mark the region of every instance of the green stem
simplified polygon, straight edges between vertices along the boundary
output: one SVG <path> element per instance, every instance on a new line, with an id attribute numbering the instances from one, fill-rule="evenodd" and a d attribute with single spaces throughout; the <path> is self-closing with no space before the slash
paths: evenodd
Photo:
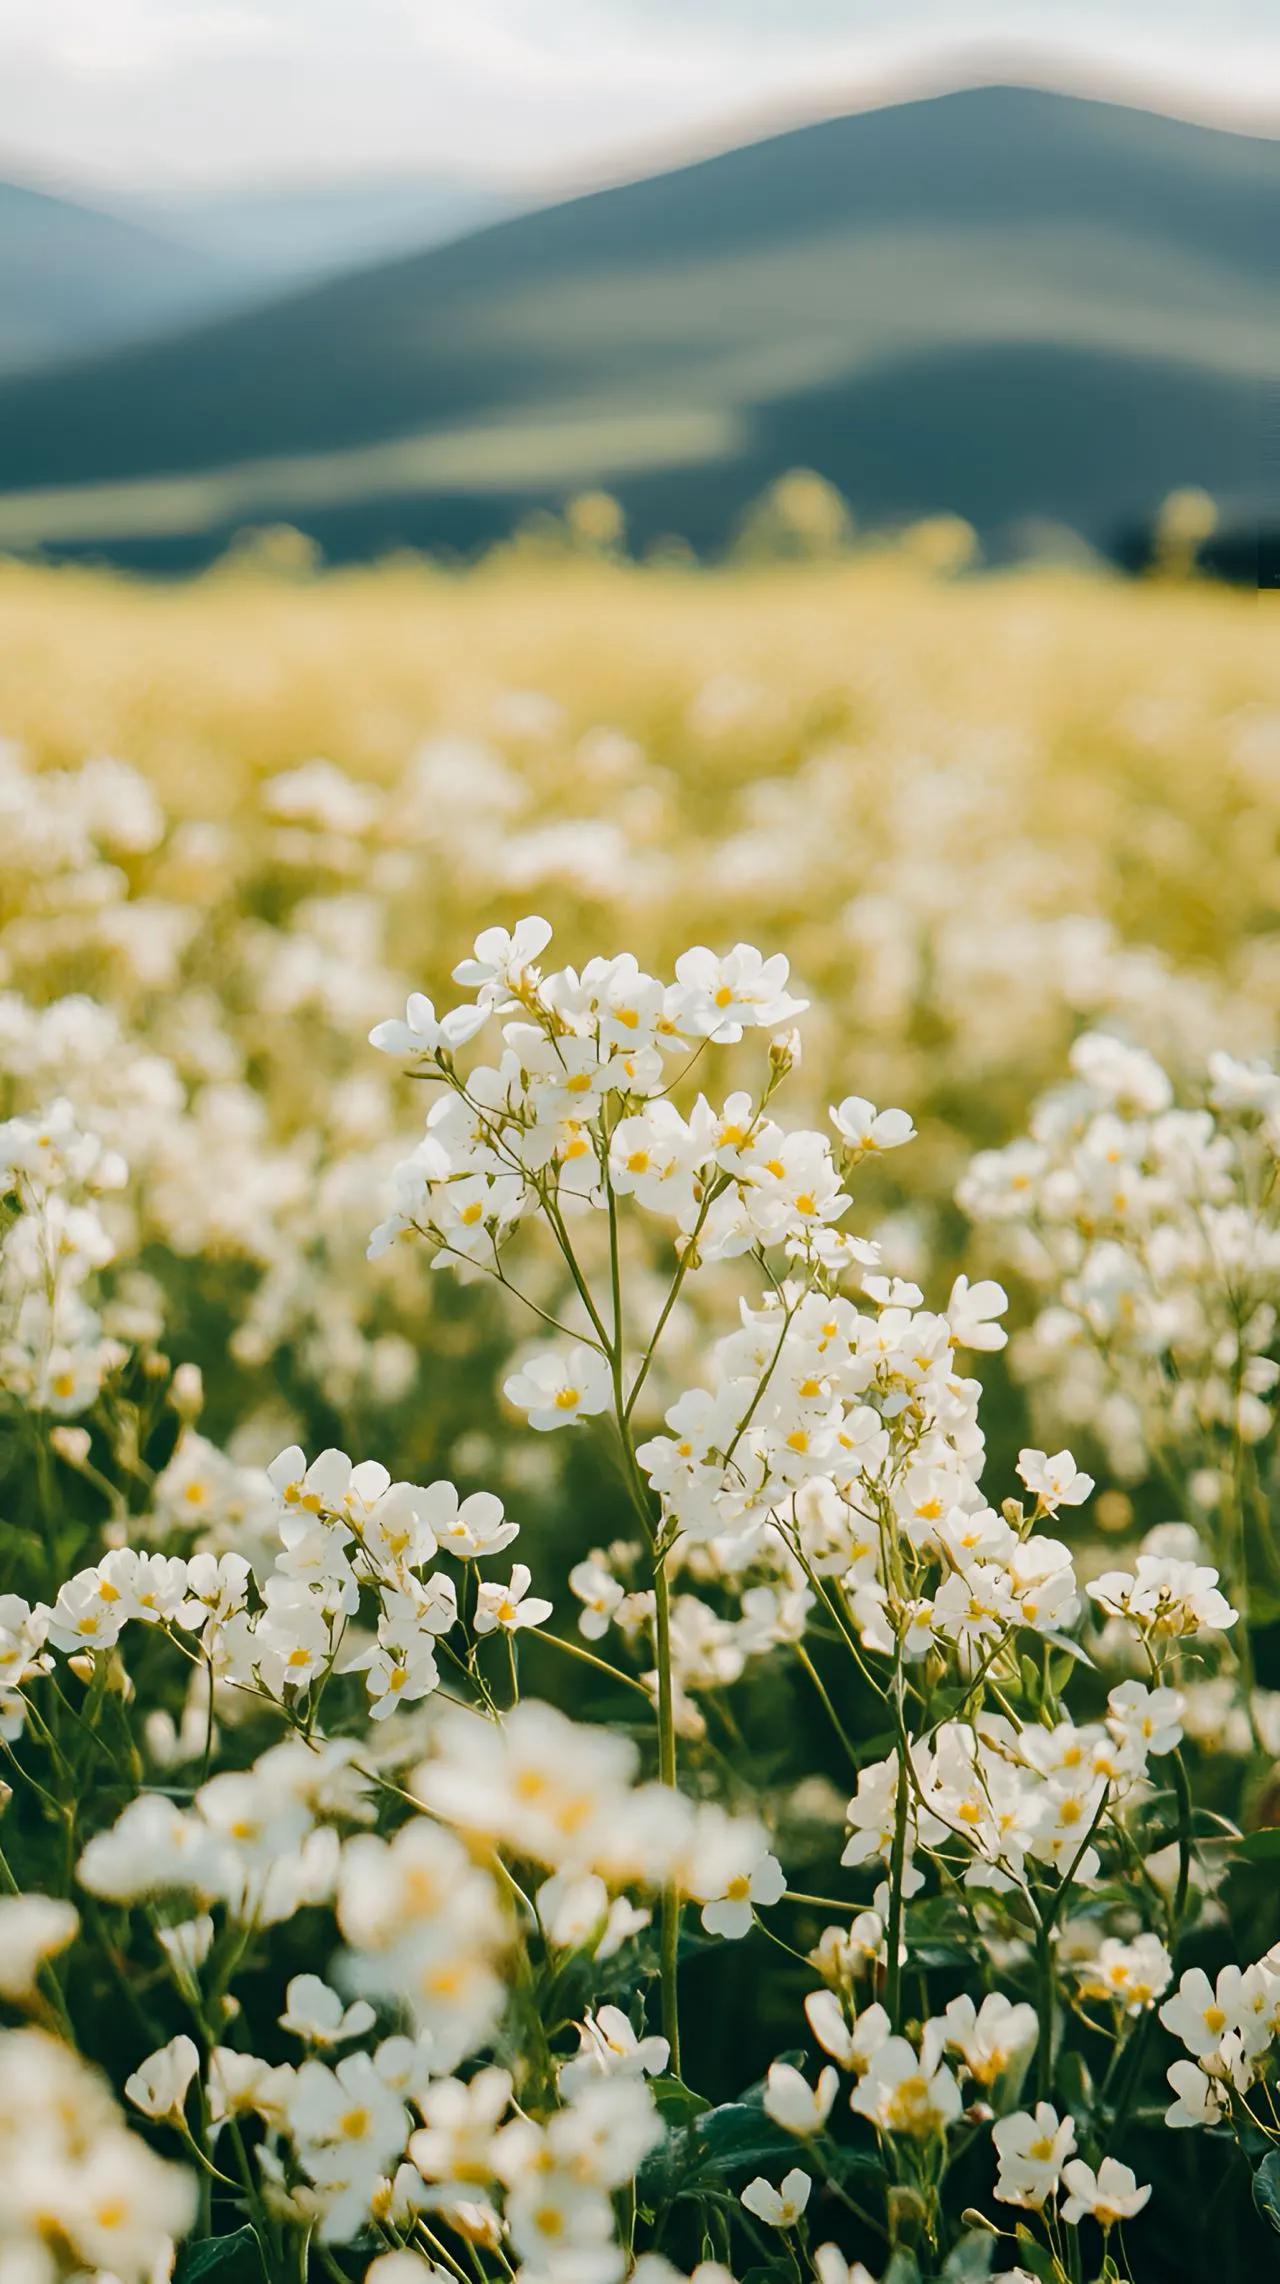
<path id="1" fill-rule="evenodd" d="M 1047 2100 L 1051 2092 L 1055 2019 L 1052 1932 L 1052 1923 L 1045 1916 L 1037 1919 L 1035 1951 L 1038 1989 L 1038 2033 L 1036 2057 L 1036 2088 L 1038 2101 Z"/>
<path id="2" fill-rule="evenodd" d="M 544 1628 L 539 1627 L 529 1629 L 539 1641 L 546 1643 L 582 1662 L 590 1665 L 613 1682 L 627 1687 L 644 1698 L 646 1705 L 652 1706 L 651 1694 L 639 1680 L 615 1667 L 577 1643 L 552 1633 Z"/>
<path id="3" fill-rule="evenodd" d="M 894 2031 L 901 2026 L 901 1947 L 909 1790 L 907 1748 L 900 1717 L 900 1728 L 894 1832 L 890 1860 L 890 1888 L 886 1968 L 886 2008 Z"/>
<path id="4" fill-rule="evenodd" d="M 855 1770 L 860 1766 L 858 1753 L 839 1718 L 829 1694 L 814 1664 L 800 1641 L 793 1644 L 798 1662 L 807 1675 L 825 1710 L 829 1720 Z"/>
<path id="5" fill-rule="evenodd" d="M 1173 1780 L 1178 1812 L 1178 1837 L 1179 1865 L 1171 1921 L 1171 1949 L 1182 1929 L 1188 1899 L 1192 1854 L 1192 1803 L 1189 1780 L 1181 1751 L 1176 1749 L 1173 1755 Z"/>
<path id="6" fill-rule="evenodd" d="M 659 1552 L 655 1570 L 655 1640 L 658 1681 L 657 1701 L 658 1715 L 659 1773 L 662 1782 L 674 1790 L 677 1782 L 677 1757 L 670 1646 L 670 1601 L 664 1554 Z M 681 2069 L 678 2000 L 678 1951 L 680 1924 L 680 1898 L 675 1884 L 668 1884 L 662 1892 L 660 1957 L 663 2032 L 670 2045 L 669 2070 L 678 2078 Z"/>

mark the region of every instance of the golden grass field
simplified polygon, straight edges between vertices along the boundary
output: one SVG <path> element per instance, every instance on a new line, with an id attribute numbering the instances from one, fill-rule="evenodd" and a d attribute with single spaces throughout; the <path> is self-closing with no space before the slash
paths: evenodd
<path id="1" fill-rule="evenodd" d="M 657 967 L 690 940 L 784 948 L 813 1001 L 798 1092 L 811 1110 L 851 1090 L 912 1109 L 922 1140 L 881 1175 L 879 1205 L 909 1208 L 899 1244 L 951 1261 L 961 1240 L 950 1192 L 972 1149 L 1013 1136 L 1080 1025 L 1102 1017 L 1192 1072 L 1215 1043 L 1255 1052 L 1269 1044 L 1280 977 L 1280 657 L 1256 599 L 1197 580 L 1125 582 L 1104 574 L 1045 569 L 958 578 L 939 575 L 910 544 L 850 558 L 708 572 L 511 551 L 455 575 L 414 562 L 294 578 L 245 562 L 182 586 L 149 586 L 89 570 L 0 567 L 0 730 L 40 773 L 110 754 L 142 774 L 168 820 L 150 847 L 119 858 L 106 828 L 92 885 L 17 834 L 0 956 L 6 984 L 34 1000 L 85 990 L 114 1005 L 129 1036 L 173 1061 L 198 1136 L 218 1133 L 230 1092 L 246 1087 L 283 1162 L 269 1230 L 236 1206 L 238 1146 L 223 1150 L 221 1249 L 249 1256 L 252 1279 L 291 1283 L 282 1257 L 341 1258 L 342 1320 L 364 1325 L 394 1271 L 352 1279 L 374 1174 L 346 1182 L 334 1168 L 410 1136 L 418 1105 L 364 1045 L 368 1026 L 417 986 L 440 994 L 457 947 L 489 919 L 545 910 L 563 959 L 623 944 Z M 319 756 L 362 789 L 352 814 L 322 789 L 277 797 L 270 784 Z M 38 778 L 19 777 L 8 801 L 30 817 L 43 798 Z M 336 1198 L 316 1226 L 316 1160 Z M 297 1334 L 287 1307 L 269 1340 Z M 435 1300 L 415 1279 L 413 1316 Z"/>
<path id="2" fill-rule="evenodd" d="M 499 558 L 466 575 L 439 574 L 414 561 L 291 581 L 233 568 L 180 587 L 149 586 L 91 572 L 0 566 L 0 729 L 43 770 L 108 752 L 140 769 L 173 819 L 232 820 L 247 837 L 262 781 L 320 755 L 357 780 L 393 792 L 424 740 L 477 739 L 502 757 L 504 844 L 485 849 L 491 792 L 440 755 L 408 836 L 426 852 L 411 915 L 395 912 L 388 949 L 406 973 L 456 934 L 454 906 L 505 908 L 522 887 L 556 919 L 586 905 L 655 958 L 694 931 L 786 935 L 793 962 L 811 982 L 837 986 L 841 1021 L 898 1055 L 906 1026 L 879 1024 L 885 966 L 864 948 L 873 918 L 915 946 L 953 921 L 997 946 L 1012 925 L 1074 913 L 1106 920 L 1118 938 L 1245 990 L 1276 949 L 1279 655 L 1258 599 L 1206 583 L 1138 582 L 1044 569 L 960 580 L 930 577 L 902 550 L 848 561 L 716 573 Z M 604 825 L 612 844 L 552 844 L 548 827 Z M 369 837 L 377 851 L 397 842 L 394 802 Z M 1074 989 L 1068 962 L 1056 996 Z"/>

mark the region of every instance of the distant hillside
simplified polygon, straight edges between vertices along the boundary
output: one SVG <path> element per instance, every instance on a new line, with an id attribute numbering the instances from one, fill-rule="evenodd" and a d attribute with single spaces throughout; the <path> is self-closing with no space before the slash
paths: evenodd
<path id="1" fill-rule="evenodd" d="M 421 251 L 482 227 L 510 212 L 515 202 L 485 188 L 429 176 L 387 177 L 199 192 L 157 193 L 132 201 L 133 218 L 158 228 L 203 254 L 234 265 L 239 273 L 280 288 L 412 250 Z"/>
<path id="2" fill-rule="evenodd" d="M 641 539 L 672 529 L 714 548 L 764 481 L 797 462 L 819 468 L 875 523 L 949 507 L 999 542 L 1017 525 L 1050 518 L 1112 547 L 1176 484 L 1202 483 L 1246 519 L 1258 498 L 1260 380 L 1275 281 L 1277 146 L 1117 107 L 1018 89 L 971 91 L 815 125 L 658 177 L 507 221 L 453 245 L 372 268 L 167 340 L 0 393 L 0 547 L 44 545 L 174 563 L 204 559 L 243 523 L 288 518 L 340 555 L 404 544 L 469 546 L 589 482 L 617 490 Z"/>
<path id="3" fill-rule="evenodd" d="M 236 269 L 212 250 L 197 250 L 156 228 L 26 186 L 0 181 L 0 372 L 33 368 L 57 358 L 123 341 L 136 334 L 174 326 L 233 298 L 239 289 Z"/>

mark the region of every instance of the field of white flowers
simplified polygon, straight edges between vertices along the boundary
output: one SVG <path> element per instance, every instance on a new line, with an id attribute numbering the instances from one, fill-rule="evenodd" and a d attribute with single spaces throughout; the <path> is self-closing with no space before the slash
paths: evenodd
<path id="1" fill-rule="evenodd" d="M 1280 660 L 1255 602 L 1202 584 L 1042 572 L 952 579 L 939 528 L 877 558 L 717 573 L 512 555 L 455 578 L 409 564 L 315 579 L 241 565 L 179 590 L 0 566 L 0 2284 L 626 2284 L 1165 2283 L 1266 2272 L 1280 2222 L 1280 1595 L 1275 1418 L 1280 1280 Z"/>

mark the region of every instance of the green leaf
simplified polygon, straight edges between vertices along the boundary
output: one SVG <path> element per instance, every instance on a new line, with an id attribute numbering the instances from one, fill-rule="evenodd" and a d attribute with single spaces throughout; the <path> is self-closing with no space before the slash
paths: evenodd
<path id="1" fill-rule="evenodd" d="M 795 2163 L 800 2152 L 800 2140 L 773 2122 L 764 2112 L 761 2102 L 750 2100 L 723 2105 L 703 2113 L 688 2130 L 694 2173 L 711 2169 L 730 2174 L 771 2164 L 785 2157 L 788 2163 Z"/>
<path id="2" fill-rule="evenodd" d="M 245 2226 L 228 2236 L 189 2240 L 180 2250 L 174 2272 L 173 2284 L 238 2284 L 261 2284 L 263 2266 L 255 2233 L 251 2227 Z"/>
<path id="3" fill-rule="evenodd" d="M 943 2284 L 978 2284 L 989 2276 L 997 2241 L 996 2237 L 986 2231 L 973 2230 L 958 2240 L 948 2257 L 941 2272 Z"/>
<path id="4" fill-rule="evenodd" d="M 706 2099 L 673 2074 L 664 2074 L 649 2080 L 649 2088 L 660 2117 L 667 2128 L 673 2132 L 691 2122 L 710 2107 Z"/>
<path id="5" fill-rule="evenodd" d="M 960 1942 L 932 1941 L 912 1942 L 909 1947 L 910 1964 L 914 1968 L 947 1969 L 972 1967 L 973 1948 Z"/>
<path id="6" fill-rule="evenodd" d="M 1063 2284 L 1063 2271 L 1048 2249 L 1040 2243 L 1023 2224 L 1019 2224 L 1016 2231 L 1019 2261 L 1042 2284 Z"/>
<path id="7" fill-rule="evenodd" d="M 1066 2108 L 1077 2121 L 1091 2115 L 1095 2102 L 1095 2086 L 1086 2061 L 1082 2055 L 1072 2048 L 1060 2054 L 1057 2069 L 1057 2080 Z"/>
<path id="8" fill-rule="evenodd" d="M 1057 1652 L 1065 1657 L 1071 1662 L 1083 1665 L 1091 1670 L 1095 1670 L 1094 1661 L 1079 1642 L 1070 1636 L 1055 1631 L 1046 1633 L 1042 1638 Z"/>
<path id="9" fill-rule="evenodd" d="M 883 2274 L 882 2284 L 920 2284 L 920 2270 L 914 2254 L 905 2247 L 900 2246 L 895 2249 Z"/>
<path id="10" fill-rule="evenodd" d="M 1238 1858 L 1251 1863 L 1270 1864 L 1280 1862 L 1280 1827 L 1267 1827 L 1247 1834 L 1240 1843 L 1237 1852 Z"/>
<path id="11" fill-rule="evenodd" d="M 1280 1621 L 1280 1593 L 1251 1578 L 1249 1582 L 1249 1619 L 1251 1627 L 1255 1629 L 1272 1625 Z"/>
<path id="12" fill-rule="evenodd" d="M 1261 2162 L 1253 2176 L 1253 2199 L 1256 2209 L 1269 2223 L 1280 2234 L 1280 2150 L 1272 2150 Z"/>
<path id="13" fill-rule="evenodd" d="M 741 2100 L 706 2109 L 669 2131 L 663 2143 L 647 2158 L 636 2180 L 640 2206 L 650 2211 L 694 2190 L 708 2174 L 719 2174 L 729 2181 L 764 2170 L 786 2168 L 804 2162 L 804 2140 L 776 2125 L 763 2110 L 763 2087 L 752 2088 Z M 863 2169 L 881 2179 L 882 2168 L 869 2152 L 840 2148 L 828 2160 L 843 2179 Z"/>

